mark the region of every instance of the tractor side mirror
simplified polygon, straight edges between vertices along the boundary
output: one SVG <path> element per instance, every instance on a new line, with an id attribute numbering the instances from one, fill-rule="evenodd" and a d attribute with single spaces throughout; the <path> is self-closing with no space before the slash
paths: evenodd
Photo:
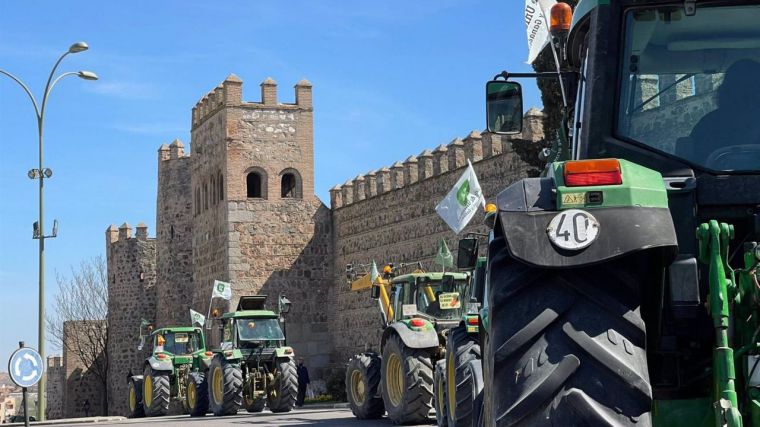
<path id="1" fill-rule="evenodd" d="M 383 286 L 381 285 L 373 284 L 373 286 L 371 288 L 371 298 L 375 300 L 379 299 L 380 295 L 380 290 L 379 286 Z"/>
<path id="2" fill-rule="evenodd" d="M 522 133 L 523 105 L 522 93 L 520 84 L 516 82 L 500 80 L 495 80 L 487 82 L 486 89 L 486 98 L 487 128 L 489 132 L 508 135 Z"/>
<path id="3" fill-rule="evenodd" d="M 460 239 L 459 244 L 457 258 L 457 267 L 461 269 L 471 269 L 475 267 L 478 254 L 478 238 L 463 238 L 465 239 Z"/>

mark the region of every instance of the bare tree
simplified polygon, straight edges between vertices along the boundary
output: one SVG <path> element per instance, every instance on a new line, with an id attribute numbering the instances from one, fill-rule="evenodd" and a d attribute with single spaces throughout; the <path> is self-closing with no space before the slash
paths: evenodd
<path id="1" fill-rule="evenodd" d="M 107 391 L 108 359 L 107 355 L 108 323 L 107 319 L 108 301 L 107 267 L 103 256 L 81 262 L 78 268 L 72 268 L 70 277 L 57 274 L 58 292 L 53 301 L 53 309 L 47 316 L 47 330 L 54 346 L 77 360 L 66 361 L 81 368 L 81 378 L 90 377 L 96 380 L 102 400 L 102 410 L 104 415 L 107 410 Z"/>

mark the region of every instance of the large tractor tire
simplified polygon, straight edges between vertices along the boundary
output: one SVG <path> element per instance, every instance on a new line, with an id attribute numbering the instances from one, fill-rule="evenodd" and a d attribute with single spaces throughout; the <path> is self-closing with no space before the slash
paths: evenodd
<path id="1" fill-rule="evenodd" d="M 446 389 L 448 425 L 454 427 L 471 427 L 475 421 L 474 415 L 474 401 L 477 395 L 473 393 L 473 383 L 474 379 L 470 369 L 468 369 L 470 362 L 481 358 L 481 351 L 476 337 L 467 333 L 465 326 L 459 326 L 450 330 L 447 341 L 446 350 Z"/>
<path id="2" fill-rule="evenodd" d="M 432 407 L 433 393 L 433 365 L 428 351 L 423 349 L 411 349 L 405 346 L 398 335 L 393 334 L 387 340 L 383 348 L 382 367 L 382 377 L 383 381 L 382 396 L 389 419 L 396 424 L 422 423 L 428 421 L 428 415 Z"/>
<path id="3" fill-rule="evenodd" d="M 215 416 L 236 415 L 242 404 L 242 372 L 239 363 L 234 363 L 217 356 L 212 361 L 207 375 L 208 384 L 209 406 Z"/>
<path id="4" fill-rule="evenodd" d="M 382 361 L 378 354 L 372 353 L 355 354 L 349 361 L 346 371 L 346 377 L 345 381 L 347 398 L 353 414 L 360 419 L 379 419 L 385 412 L 382 396 L 380 398 L 381 374 Z"/>
<path id="5" fill-rule="evenodd" d="M 200 417 L 205 416 L 208 411 L 209 405 L 208 383 L 205 374 L 201 372 L 191 372 L 187 378 L 186 391 L 186 408 L 191 417 Z"/>
<path id="6" fill-rule="evenodd" d="M 143 376 L 131 376 L 128 381 L 128 402 L 129 418 L 140 418 L 145 416 L 143 401 Z"/>
<path id="7" fill-rule="evenodd" d="M 446 359 L 442 359 L 435 363 L 433 387 L 434 387 L 434 407 L 436 414 L 436 423 L 438 427 L 446 427 L 449 425 L 448 421 L 448 417 L 446 387 Z"/>
<path id="8" fill-rule="evenodd" d="M 153 370 L 150 366 L 146 366 L 144 371 L 143 380 L 143 406 L 145 415 L 150 417 L 167 415 L 169 407 L 171 389 L 170 382 L 170 373 L 166 371 L 161 371 Z"/>
<path id="9" fill-rule="evenodd" d="M 274 413 L 290 412 L 295 406 L 298 388 L 298 376 L 294 359 L 279 359 L 277 365 L 274 382 L 270 389 L 267 398 L 267 404 L 270 410 Z"/>
<path id="10" fill-rule="evenodd" d="M 632 256 L 592 266 L 569 269 L 541 269 L 527 266 L 510 258 L 502 238 L 492 242 L 489 252 L 490 280 L 490 330 L 484 345 L 485 396 L 484 425 L 511 426 L 651 426 L 650 408 L 652 403 L 645 348 L 645 325 L 640 314 L 641 294 L 650 270 L 645 257 Z"/>
<path id="11" fill-rule="evenodd" d="M 252 413 L 258 413 L 262 412 L 265 407 L 266 400 L 262 397 L 256 398 L 252 398 L 244 394 L 244 406 L 247 412 Z"/>

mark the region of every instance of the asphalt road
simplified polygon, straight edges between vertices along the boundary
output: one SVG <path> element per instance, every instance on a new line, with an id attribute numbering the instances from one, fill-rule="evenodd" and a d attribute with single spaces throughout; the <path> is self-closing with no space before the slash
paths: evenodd
<path id="1" fill-rule="evenodd" d="M 259 414 L 250 414 L 243 412 L 235 416 L 220 417 L 208 416 L 200 418 L 191 418 L 187 416 L 171 416 L 152 418 L 132 419 L 110 423 L 96 423 L 98 427 L 102 426 L 151 425 L 193 427 L 209 426 L 241 426 L 250 425 L 273 426 L 330 426 L 338 427 L 349 426 L 372 427 L 389 427 L 393 425 L 387 418 L 376 420 L 359 420 L 355 418 L 349 409 L 313 409 L 305 408 L 282 414 L 274 414 L 266 411 Z M 430 418 L 430 423 L 419 425 L 430 426 L 435 424 L 434 418 Z M 88 424 L 80 424 L 81 427 Z"/>

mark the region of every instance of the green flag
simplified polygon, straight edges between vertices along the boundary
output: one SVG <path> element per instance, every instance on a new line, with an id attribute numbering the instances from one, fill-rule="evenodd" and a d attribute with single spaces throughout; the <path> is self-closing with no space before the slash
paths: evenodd
<path id="1" fill-rule="evenodd" d="M 204 326 L 205 322 L 205 316 L 200 313 L 195 311 L 192 309 L 190 309 L 191 323 L 192 324 L 198 323 L 200 326 Z"/>
<path id="2" fill-rule="evenodd" d="M 373 259 L 370 274 L 370 278 L 372 283 L 374 284 L 379 276 L 379 273 L 375 262 Z"/>
<path id="3" fill-rule="evenodd" d="M 450 251 L 444 239 L 441 239 L 438 253 L 433 261 L 444 268 L 449 267 L 449 268 L 453 267 L 453 256 Z"/>

